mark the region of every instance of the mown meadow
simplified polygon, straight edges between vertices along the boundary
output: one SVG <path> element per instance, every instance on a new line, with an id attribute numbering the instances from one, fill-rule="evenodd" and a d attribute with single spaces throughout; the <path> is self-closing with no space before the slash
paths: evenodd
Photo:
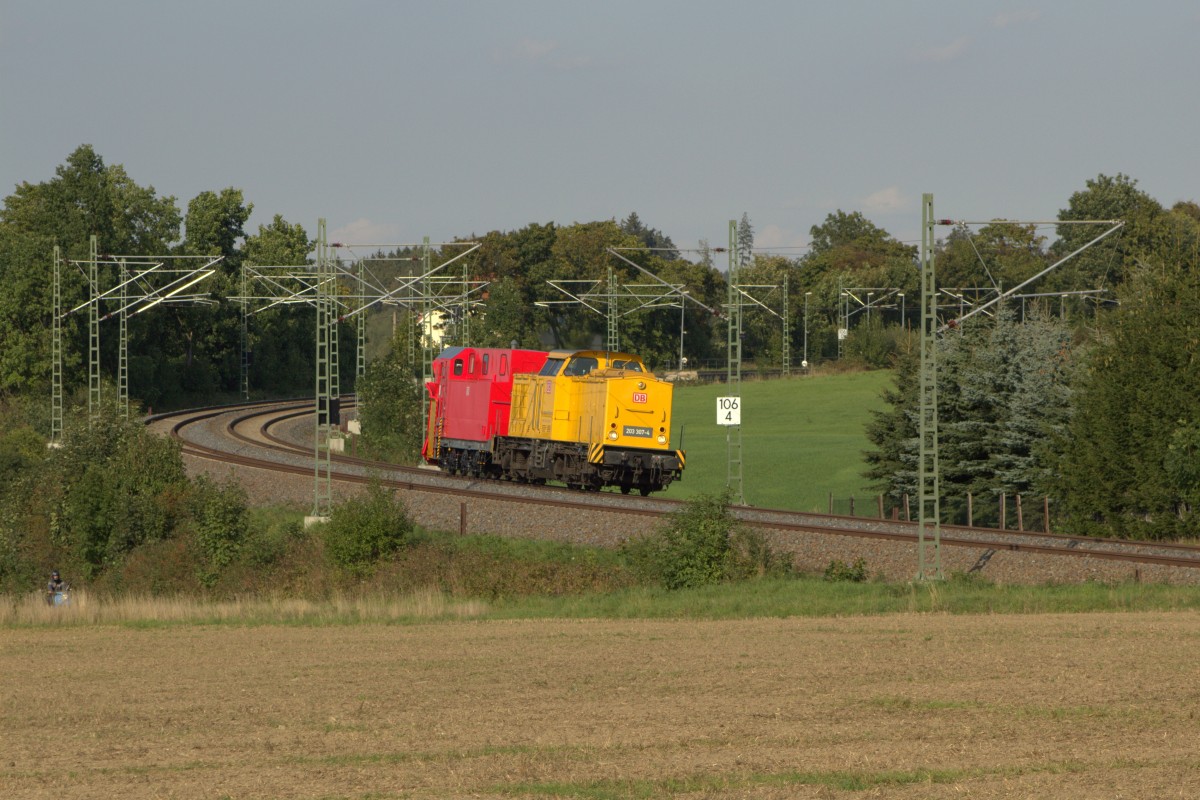
<path id="1" fill-rule="evenodd" d="M 756 506 L 825 513 L 831 492 L 835 499 L 873 497 L 869 482 L 863 476 L 862 452 L 871 446 L 864 432 L 872 411 L 885 409 L 881 394 L 894 380 L 890 370 L 821 373 L 776 380 L 744 380 L 741 385 L 743 486 L 746 503 Z M 670 487 L 664 496 L 686 500 L 703 493 L 717 493 L 727 484 L 729 429 L 716 425 L 716 399 L 730 394 L 726 384 L 678 385 L 675 389 L 673 443 L 677 446 L 682 428 L 682 446 L 687 452 L 687 465 L 683 481 Z"/>

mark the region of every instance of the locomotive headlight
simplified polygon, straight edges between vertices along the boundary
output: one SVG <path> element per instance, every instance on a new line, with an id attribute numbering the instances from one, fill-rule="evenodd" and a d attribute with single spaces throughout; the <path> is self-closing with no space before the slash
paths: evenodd
<path id="1" fill-rule="evenodd" d="M 644 390 L 646 387 L 646 383 L 643 381 L 638 381 L 636 385 L 637 385 L 638 390 Z"/>
<path id="2" fill-rule="evenodd" d="M 611 440 L 616 440 L 618 437 L 618 433 L 614 430 L 613 430 L 609 432 L 608 437 Z"/>
<path id="3" fill-rule="evenodd" d="M 667 440 L 666 436 L 660 434 L 657 438 L 657 442 L 660 444 L 666 444 Z"/>

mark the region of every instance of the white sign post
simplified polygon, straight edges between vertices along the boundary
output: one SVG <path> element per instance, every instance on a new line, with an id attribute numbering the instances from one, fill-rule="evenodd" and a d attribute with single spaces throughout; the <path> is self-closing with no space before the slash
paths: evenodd
<path id="1" fill-rule="evenodd" d="M 740 397 L 717 397 L 717 425 L 736 426 L 740 425 Z"/>

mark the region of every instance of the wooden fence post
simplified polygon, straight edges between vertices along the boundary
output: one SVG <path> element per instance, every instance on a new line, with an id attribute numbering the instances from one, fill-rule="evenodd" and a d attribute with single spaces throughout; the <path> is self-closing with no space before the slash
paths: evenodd
<path id="1" fill-rule="evenodd" d="M 1017 517 L 1018 531 L 1023 532 L 1023 520 L 1022 497 L 1019 493 L 1016 496 L 1016 505 Z"/>
<path id="2" fill-rule="evenodd" d="M 999 525 L 999 530 L 1006 530 L 1006 495 L 1003 493 L 1000 494 Z"/>
<path id="3" fill-rule="evenodd" d="M 1044 533 L 1051 533 L 1050 519 L 1049 500 L 1047 495 L 1044 499 Z"/>

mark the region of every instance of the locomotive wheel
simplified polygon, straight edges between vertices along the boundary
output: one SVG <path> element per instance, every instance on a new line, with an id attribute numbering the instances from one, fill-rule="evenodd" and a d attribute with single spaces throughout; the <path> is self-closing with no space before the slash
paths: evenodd
<path id="1" fill-rule="evenodd" d="M 622 494 L 626 495 L 630 493 L 633 487 L 629 484 L 624 484 L 624 483 L 620 485 L 620 490 Z"/>
<path id="2" fill-rule="evenodd" d="M 641 496 L 645 497 L 650 495 L 654 488 L 647 486 L 643 486 L 639 488 Z"/>

